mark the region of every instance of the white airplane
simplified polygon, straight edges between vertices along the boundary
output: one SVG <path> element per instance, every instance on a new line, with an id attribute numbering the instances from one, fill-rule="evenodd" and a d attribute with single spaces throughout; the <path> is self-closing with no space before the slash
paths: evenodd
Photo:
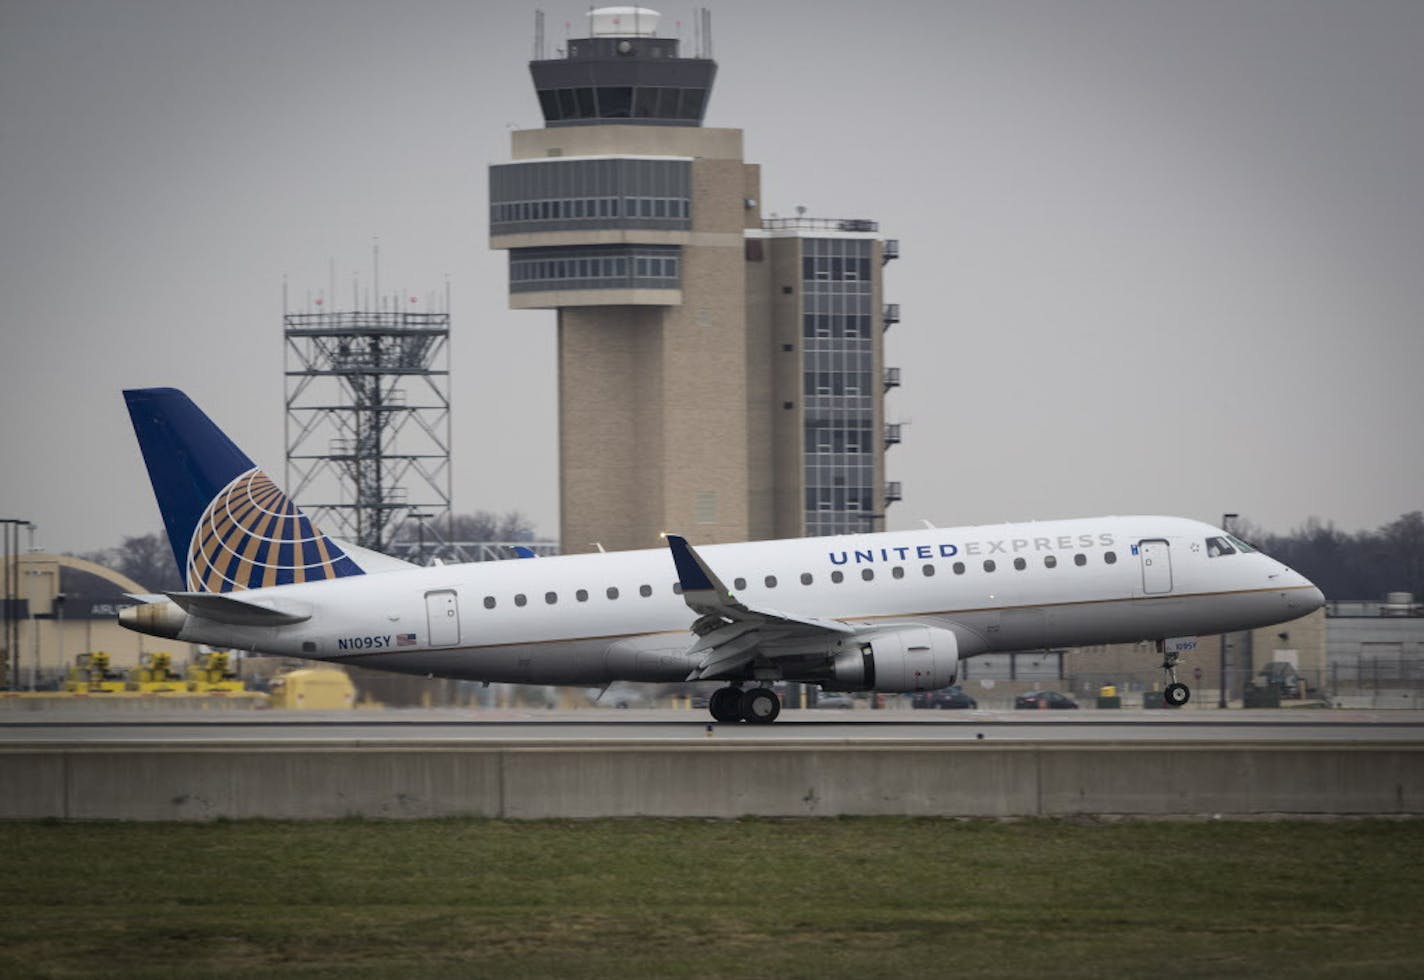
<path id="1" fill-rule="evenodd" d="M 782 705 L 769 683 L 782 680 L 819 684 L 825 690 L 895 692 L 934 690 L 953 683 L 963 658 L 994 652 L 1151 640 L 1163 656 L 1168 706 L 1187 704 L 1191 692 L 1176 678 L 1177 654 L 1194 636 L 1255 628 L 1295 619 L 1324 605 L 1322 593 L 1304 577 L 1215 526 L 1175 517 L 1108 517 L 700 546 L 669 533 L 663 549 L 419 567 L 326 537 L 180 390 L 144 388 L 124 393 L 186 590 L 148 597 L 119 614 L 120 623 L 139 632 L 185 641 L 421 675 L 495 682 L 593 686 L 615 682 L 725 681 L 708 705 L 716 721 L 773 722 Z"/>

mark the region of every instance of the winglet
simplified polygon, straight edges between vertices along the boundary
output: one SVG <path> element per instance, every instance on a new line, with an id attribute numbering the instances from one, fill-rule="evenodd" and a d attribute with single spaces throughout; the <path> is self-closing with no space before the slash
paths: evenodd
<path id="1" fill-rule="evenodd" d="M 707 605 L 706 601 L 697 603 L 696 598 L 712 599 L 714 605 L 735 607 L 740 605 L 683 536 L 667 534 L 666 539 L 674 561 L 683 593 L 688 605 L 696 608 Z"/>

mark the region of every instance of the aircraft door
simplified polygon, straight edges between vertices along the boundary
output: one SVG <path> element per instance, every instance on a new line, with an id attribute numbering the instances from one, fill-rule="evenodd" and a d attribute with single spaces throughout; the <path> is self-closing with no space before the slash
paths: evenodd
<path id="1" fill-rule="evenodd" d="M 1163 539 L 1142 540 L 1138 546 L 1142 572 L 1144 593 L 1150 595 L 1171 593 L 1173 584 L 1169 542 Z"/>
<path id="2" fill-rule="evenodd" d="M 460 638 L 460 630 L 457 593 L 453 590 L 426 592 L 429 645 L 434 647 L 456 645 Z"/>

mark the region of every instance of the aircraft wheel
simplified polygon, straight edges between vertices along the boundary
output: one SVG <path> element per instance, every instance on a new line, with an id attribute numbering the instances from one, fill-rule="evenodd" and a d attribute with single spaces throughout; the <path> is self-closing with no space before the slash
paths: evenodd
<path id="1" fill-rule="evenodd" d="M 719 722 L 736 722 L 742 720 L 741 706 L 742 692 L 736 688 L 724 687 L 713 692 L 708 703 L 709 710 L 715 720 Z"/>
<path id="2" fill-rule="evenodd" d="M 748 722 L 764 724 L 774 721 L 780 713 L 781 705 L 778 696 L 770 688 L 760 687 L 748 690 L 741 695 L 740 709 L 742 718 Z"/>
<path id="3" fill-rule="evenodd" d="M 1190 701 L 1190 690 L 1187 685 L 1180 683 L 1171 683 L 1165 689 L 1163 695 L 1164 704 L 1170 707 L 1182 707 Z"/>

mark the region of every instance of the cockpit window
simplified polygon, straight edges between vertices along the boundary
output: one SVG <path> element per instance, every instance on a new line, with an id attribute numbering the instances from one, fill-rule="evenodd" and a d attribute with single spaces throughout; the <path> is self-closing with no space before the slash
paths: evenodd
<path id="1" fill-rule="evenodd" d="M 1226 538 L 1218 537 L 1210 537 L 1206 539 L 1207 551 L 1208 556 L 1213 558 L 1236 553 L 1236 548 L 1228 542 Z"/>
<path id="2" fill-rule="evenodd" d="M 1254 553 L 1257 549 L 1235 536 L 1228 534 L 1227 539 L 1238 551 L 1244 554 L 1249 553 Z"/>

